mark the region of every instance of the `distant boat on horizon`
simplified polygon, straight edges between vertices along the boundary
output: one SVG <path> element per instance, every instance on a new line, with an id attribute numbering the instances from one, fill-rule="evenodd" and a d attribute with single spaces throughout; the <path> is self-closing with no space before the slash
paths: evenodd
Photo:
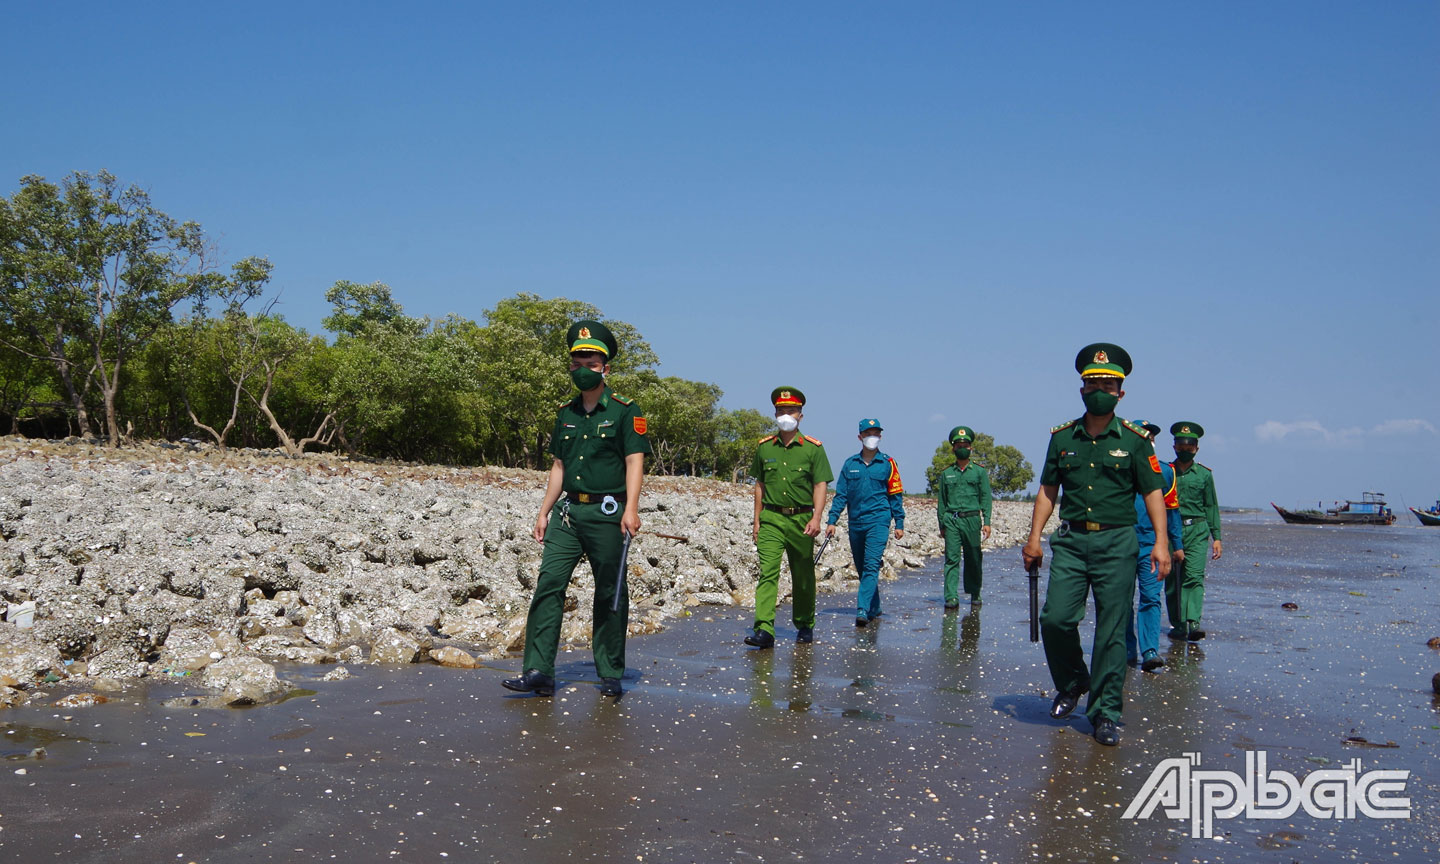
<path id="1" fill-rule="evenodd" d="M 1287 524 L 1333 525 L 1392 525 L 1397 517 L 1387 505 L 1382 492 L 1363 492 L 1361 501 L 1347 500 L 1337 506 L 1324 511 L 1305 509 L 1292 511 L 1282 508 L 1271 502 L 1272 506 Z"/>

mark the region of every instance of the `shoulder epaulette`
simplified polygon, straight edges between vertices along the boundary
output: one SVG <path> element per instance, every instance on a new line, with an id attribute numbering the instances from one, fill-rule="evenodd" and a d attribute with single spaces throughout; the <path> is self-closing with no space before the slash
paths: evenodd
<path id="1" fill-rule="evenodd" d="M 567 399 L 561 401 L 556 405 L 557 409 L 562 409 L 572 404 L 573 399 Z"/>
<path id="2" fill-rule="evenodd" d="M 778 437 L 774 434 L 770 434 L 759 439 L 758 443 L 762 444 L 772 440 Z"/>
<path id="3" fill-rule="evenodd" d="M 1057 433 L 1071 427 L 1078 422 L 1078 418 L 1076 418 L 1059 425 L 1052 427 L 1051 434 Z"/>
<path id="4" fill-rule="evenodd" d="M 623 405 L 630 406 L 634 401 L 613 392 L 609 395 L 611 399 Z"/>
<path id="5" fill-rule="evenodd" d="M 803 437 L 808 441 L 813 444 L 823 446 L 822 442 L 808 435 L 804 435 Z"/>
<path id="6" fill-rule="evenodd" d="M 1203 464 L 1196 461 L 1195 464 L 1213 473 L 1213 469 L 1210 469 L 1209 466 Z"/>
<path id="7" fill-rule="evenodd" d="M 1148 438 L 1148 433 L 1144 428 L 1137 425 L 1128 419 L 1120 418 L 1121 424 L 1126 428 L 1142 437 Z"/>

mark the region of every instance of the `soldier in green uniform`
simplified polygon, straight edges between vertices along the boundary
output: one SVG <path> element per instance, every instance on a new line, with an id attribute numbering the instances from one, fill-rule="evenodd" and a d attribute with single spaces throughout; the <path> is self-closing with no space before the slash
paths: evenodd
<path id="1" fill-rule="evenodd" d="M 949 440 L 956 458 L 955 464 L 946 468 L 940 476 L 938 483 L 937 512 L 945 549 L 944 580 L 944 608 L 953 609 L 959 606 L 958 596 L 960 564 L 963 557 L 963 586 L 973 608 L 981 606 L 982 567 L 983 555 L 982 540 L 988 540 L 991 534 L 992 498 L 990 482 L 987 469 L 970 463 L 971 448 L 975 438 L 975 432 L 968 426 L 956 426 L 949 434 Z"/>
<path id="2" fill-rule="evenodd" d="M 743 642 L 765 650 L 774 646 L 774 622 L 782 553 L 789 561 L 792 579 L 792 620 L 797 629 L 797 643 L 811 643 L 815 618 L 815 571 L 813 558 L 815 538 L 820 534 L 828 483 L 835 478 L 821 442 L 798 432 L 806 396 L 796 387 L 778 387 L 770 394 L 779 432 L 761 439 L 749 472 L 755 477 L 753 537 L 756 543 L 761 574 L 757 584 L 754 630 Z"/>
<path id="3" fill-rule="evenodd" d="M 573 323 L 568 332 L 570 375 L 580 394 L 560 405 L 549 445 L 553 460 L 533 537 L 545 546 L 528 617 L 522 677 L 502 680 L 505 688 L 549 697 L 555 692 L 554 667 L 564 609 L 566 587 L 582 555 L 589 560 L 594 580 L 592 650 L 603 696 L 621 696 L 629 609 L 628 591 L 622 590 L 617 612 L 613 609 L 624 537 L 640 530 L 639 503 L 645 454 L 651 452 L 644 415 L 636 404 L 612 392 L 604 381 L 619 350 L 612 332 L 600 322 L 584 320 Z"/>
<path id="4" fill-rule="evenodd" d="M 1184 549 L 1193 551 L 1173 570 L 1166 582 L 1167 613 L 1172 628 L 1168 635 L 1176 639 L 1200 640 L 1207 634 L 1200 627 L 1204 595 L 1205 568 L 1207 563 L 1206 544 L 1210 546 L 1209 560 L 1218 560 L 1222 553 L 1221 530 L 1217 497 L 1211 469 L 1195 461 L 1199 439 L 1204 433 L 1203 426 L 1192 421 L 1179 421 L 1170 427 L 1177 459 L 1172 463 L 1176 476 Z"/>
<path id="5" fill-rule="evenodd" d="M 1114 415 L 1123 393 L 1123 381 L 1133 367 L 1128 352 L 1110 343 L 1094 343 L 1081 350 L 1074 365 L 1081 376 L 1085 415 L 1053 428 L 1033 512 L 1030 536 L 1021 553 L 1026 567 L 1039 566 L 1043 558 L 1042 535 L 1060 492 L 1060 527 L 1051 541 L 1053 556 L 1040 623 L 1047 661 L 1057 692 L 1050 713 L 1056 719 L 1070 715 L 1082 694 L 1091 692 L 1086 711 L 1099 744 L 1117 745 L 1127 669 L 1124 636 L 1133 601 L 1138 546 L 1134 495 L 1142 495 L 1157 538 L 1150 558 L 1158 579 L 1169 573 L 1171 559 L 1166 535 L 1160 466 L 1145 430 Z M 1096 625 L 1090 668 L 1086 667 L 1077 627 L 1085 613 L 1087 594 L 1094 590 Z"/>

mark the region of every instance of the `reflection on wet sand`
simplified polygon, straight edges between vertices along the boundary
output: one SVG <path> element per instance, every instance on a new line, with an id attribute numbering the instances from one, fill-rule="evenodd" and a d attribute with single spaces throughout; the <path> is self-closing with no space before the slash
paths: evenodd
<path id="1" fill-rule="evenodd" d="M 936 574 L 923 572 L 886 585 L 887 616 L 864 628 L 853 627 L 853 608 L 822 610 L 811 646 L 784 639 L 763 652 L 739 646 L 751 622 L 744 610 L 713 609 L 664 633 L 632 640 L 623 699 L 601 698 L 587 651 L 562 654 L 554 699 L 510 695 L 497 682 L 518 668 L 353 667 L 350 681 L 322 682 L 323 668 L 290 668 L 284 674 L 315 692 L 278 705 L 245 711 L 165 709 L 162 701 L 186 695 L 184 682 L 166 682 L 89 709 L 20 708 L 0 714 L 8 773 L 0 818 L 0 860 L 292 861 L 297 859 L 534 861 L 987 860 L 1248 860 L 1281 848 L 1290 860 L 1437 860 L 1435 732 L 1440 719 L 1430 695 L 1426 622 L 1440 621 L 1440 592 L 1432 591 L 1437 552 L 1400 536 L 1374 573 L 1288 576 L 1290 563 L 1257 559 L 1263 528 L 1227 530 L 1235 550 L 1214 569 L 1204 645 L 1162 644 L 1168 667 L 1127 678 L 1123 743 L 1113 750 L 1094 743 L 1086 718 L 1049 719 L 1051 688 L 1041 649 L 1026 639 L 1026 581 L 1017 563 L 996 555 L 984 611 L 946 613 L 930 593 Z M 1298 774 L 1350 758 L 1347 733 L 1398 744 L 1395 749 L 1365 750 L 1366 767 L 1412 768 L 1416 816 L 1410 820 L 1230 822 L 1219 840 L 1194 840 L 1179 820 L 1122 821 L 1119 816 L 1159 760 L 1197 751 L 1208 768 L 1236 769 L 1246 749 L 1267 748 L 1275 766 Z M 1297 601 L 1299 614 L 1279 609 L 1280 599 Z"/>

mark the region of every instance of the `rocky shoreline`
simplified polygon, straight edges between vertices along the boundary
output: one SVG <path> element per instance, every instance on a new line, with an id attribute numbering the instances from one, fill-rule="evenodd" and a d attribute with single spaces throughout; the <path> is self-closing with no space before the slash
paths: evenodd
<path id="1" fill-rule="evenodd" d="M 291 461 L 277 451 L 217 450 L 204 444 L 145 443 L 116 450 L 76 439 L 53 443 L 9 436 L 0 440 L 0 595 L 9 614 L 0 627 L 0 707 L 45 699 L 49 688 L 70 690 L 72 703 L 104 699 L 75 691 L 119 691 L 136 678 L 193 676 L 208 696 L 186 699 L 186 705 L 258 704 L 280 698 L 289 690 L 273 662 L 474 665 L 519 649 L 542 548 L 530 535 L 547 475 L 529 470 L 376 464 L 323 454 Z M 631 635 L 652 633 L 706 605 L 752 605 L 758 566 L 750 535 L 751 487 L 701 478 L 648 477 L 641 512 L 643 525 L 630 554 Z M 907 535 L 887 548 L 882 580 L 942 553 L 932 498 L 907 499 Z M 589 641 L 592 574 L 582 565 L 571 582 L 561 647 L 586 647 Z M 836 536 L 818 572 L 820 593 L 854 592 L 857 577 L 843 536 Z M 990 549 L 1017 545 L 1028 533 L 1030 504 L 996 501 Z M 789 575 L 782 575 L 781 600 L 789 597 Z"/>

